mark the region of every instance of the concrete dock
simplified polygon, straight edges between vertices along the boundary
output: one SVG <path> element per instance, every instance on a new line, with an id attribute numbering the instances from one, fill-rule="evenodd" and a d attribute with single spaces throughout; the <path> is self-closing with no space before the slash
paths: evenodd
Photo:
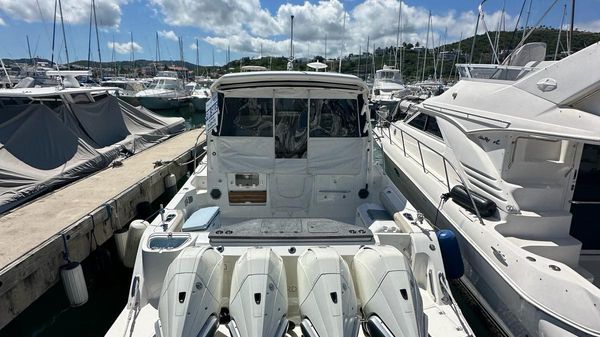
<path id="1" fill-rule="evenodd" d="M 184 133 L 124 160 L 121 165 L 106 169 L 39 198 L 10 212 L 0 216 L 0 330 L 51 287 L 59 281 L 59 268 L 63 263 L 63 234 L 67 239 L 70 260 L 82 261 L 89 255 L 93 231 L 99 244 L 106 242 L 114 232 L 129 223 L 136 216 L 136 206 L 143 201 L 153 202 L 165 191 L 164 177 L 172 173 L 179 179 L 184 176 L 192 164 L 194 156 L 202 153 L 205 139 L 203 134 L 195 146 L 202 129 L 196 129 Z M 155 167 L 156 161 L 164 161 L 163 165 Z"/>

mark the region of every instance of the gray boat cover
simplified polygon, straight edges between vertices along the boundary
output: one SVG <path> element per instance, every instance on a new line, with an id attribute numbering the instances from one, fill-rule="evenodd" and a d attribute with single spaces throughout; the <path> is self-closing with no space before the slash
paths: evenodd
<path id="1" fill-rule="evenodd" d="M 47 106 L 39 104 L 19 105 L 0 107 L 0 214 L 5 212 L 37 196 L 109 166 L 116 159 L 139 152 L 164 140 L 173 135 L 185 130 L 184 118 L 162 117 L 147 110 L 140 110 L 112 96 L 108 96 L 93 103 L 85 104 L 64 104 L 53 110 Z"/>

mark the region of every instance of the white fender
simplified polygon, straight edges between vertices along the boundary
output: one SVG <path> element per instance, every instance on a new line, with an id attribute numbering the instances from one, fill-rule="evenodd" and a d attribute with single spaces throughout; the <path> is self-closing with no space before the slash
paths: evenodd
<path id="1" fill-rule="evenodd" d="M 297 266 L 298 282 L 298 294 L 302 319 L 301 326 L 304 337 L 356 337 L 359 329 L 359 322 L 357 314 L 357 302 L 352 278 L 347 264 L 333 248 L 309 248 L 299 257 Z"/>
<path id="2" fill-rule="evenodd" d="M 210 247 L 187 247 L 179 254 L 169 266 L 164 280 L 159 302 L 159 317 L 162 327 L 161 337 L 197 337 L 212 336 L 218 327 L 224 267 L 222 256 L 215 250 Z"/>
<path id="3" fill-rule="evenodd" d="M 237 260 L 232 274 L 229 309 L 231 320 L 228 326 L 232 337 L 284 337 L 288 326 L 287 313 L 288 303 L 286 274 L 282 258 L 276 254 L 269 248 L 250 248 Z"/>
<path id="4" fill-rule="evenodd" d="M 362 309 L 368 330 L 376 329 L 379 333 L 370 330 L 370 335 L 374 336 L 417 337 L 427 337 L 427 324 L 423 309 L 422 300 L 416 282 L 410 268 L 410 262 L 400 251 L 393 247 L 384 245 L 378 246 L 373 245 L 361 248 L 355 256 L 352 263 L 358 294 L 362 304 Z"/>

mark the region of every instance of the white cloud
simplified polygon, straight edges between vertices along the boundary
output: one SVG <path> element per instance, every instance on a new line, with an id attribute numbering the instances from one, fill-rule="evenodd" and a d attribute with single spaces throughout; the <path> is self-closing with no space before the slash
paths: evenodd
<path id="1" fill-rule="evenodd" d="M 576 27 L 578 30 L 594 32 L 600 32 L 600 19 L 594 21 L 578 24 L 577 23 Z"/>
<path id="2" fill-rule="evenodd" d="M 205 41 L 222 50 L 230 46 L 232 51 L 253 55 L 259 54 L 262 45 L 263 55 L 289 55 L 290 15 L 294 15 L 294 48 L 296 57 L 320 55 L 325 56 L 325 40 L 327 36 L 327 57 L 334 57 L 338 55 L 344 39 L 344 53 L 357 53 L 361 45 L 364 51 L 368 35 L 372 46 L 390 46 L 396 44 L 396 38 L 399 2 L 395 0 L 365 0 L 348 12 L 341 0 L 320 1 L 313 3 L 306 1 L 300 4 L 283 3 L 274 14 L 261 6 L 260 0 L 219 0 L 209 1 L 187 0 L 149 0 L 155 6 L 167 24 L 178 26 L 197 26 L 210 33 L 205 37 Z M 474 11 L 461 12 L 450 11 L 443 13 L 432 13 L 432 35 L 436 45 L 440 45 L 444 37 L 444 32 L 447 28 L 447 42 L 458 40 L 461 34 L 465 37 L 472 35 L 478 14 Z M 404 4 L 402 9 L 404 26 L 403 41 L 415 43 L 425 44 L 429 13 L 426 8 Z M 490 30 L 495 30 L 502 13 L 498 10 L 492 13 L 485 12 L 485 22 Z M 510 30 L 514 25 L 514 18 L 506 14 L 506 27 Z M 346 16 L 345 33 L 343 26 L 344 14 Z M 484 32 L 480 25 L 479 33 Z"/>
<path id="3" fill-rule="evenodd" d="M 168 31 L 164 30 L 160 30 L 159 32 L 158 30 L 158 35 L 163 38 L 174 41 L 178 41 L 178 37 L 174 31 L 170 30 Z"/>
<path id="4" fill-rule="evenodd" d="M 52 22 L 54 14 L 54 0 L 39 0 L 35 1 L 9 0 L 0 0 L 0 12 L 5 13 L 9 17 L 27 22 Z M 99 26 L 108 27 L 118 27 L 121 20 L 121 4 L 126 2 L 126 0 L 102 0 L 96 2 L 96 14 Z M 90 10 L 90 2 L 79 0 L 61 0 L 62 5 L 63 15 L 65 23 L 76 24 L 80 24 L 89 22 Z"/>
<path id="5" fill-rule="evenodd" d="M 7 25 L 3 18 L 0 17 L 0 26 L 7 26 Z"/>
<path id="6" fill-rule="evenodd" d="M 113 47 L 114 47 L 115 52 L 119 54 L 128 54 L 132 52 L 132 48 L 134 52 L 143 52 L 143 49 L 138 43 L 134 42 L 126 42 L 122 43 L 114 42 L 116 43 L 110 42 L 108 42 L 107 45 L 109 49 L 113 49 Z"/>

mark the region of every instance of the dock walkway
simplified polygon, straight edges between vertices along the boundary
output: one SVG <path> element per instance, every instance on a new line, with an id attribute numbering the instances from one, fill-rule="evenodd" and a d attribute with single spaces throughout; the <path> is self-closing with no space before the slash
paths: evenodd
<path id="1" fill-rule="evenodd" d="M 0 216 L 0 329 L 4 326 L 59 280 L 58 267 L 63 264 L 63 233 L 67 239 L 71 260 L 81 261 L 89 255 L 92 228 L 98 242 L 102 244 L 112 236 L 113 232 L 123 227 L 135 216 L 137 203 L 144 201 L 155 201 L 164 191 L 164 177 L 172 173 L 179 179 L 185 175 L 188 170 L 187 162 L 193 161 L 193 153 L 201 154 L 204 135 L 199 139 L 196 149 L 194 145 L 202 130 L 195 129 L 176 136 L 162 143 L 124 160 L 121 165 L 106 169 L 39 198 L 8 213 Z M 155 168 L 156 161 L 163 161 L 165 164 Z"/>

